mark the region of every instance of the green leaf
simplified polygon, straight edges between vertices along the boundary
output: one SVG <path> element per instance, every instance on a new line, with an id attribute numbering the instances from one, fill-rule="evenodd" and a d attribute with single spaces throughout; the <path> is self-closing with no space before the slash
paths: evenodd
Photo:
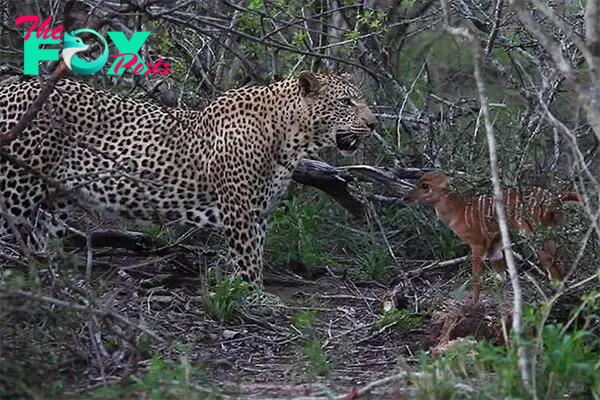
<path id="1" fill-rule="evenodd" d="M 263 4 L 262 0 L 252 0 L 249 5 L 248 8 L 252 10 L 256 10 L 262 8 Z"/>
<path id="2" fill-rule="evenodd" d="M 360 34 L 358 31 L 351 31 L 345 33 L 344 36 L 346 40 L 356 40 L 359 38 Z"/>

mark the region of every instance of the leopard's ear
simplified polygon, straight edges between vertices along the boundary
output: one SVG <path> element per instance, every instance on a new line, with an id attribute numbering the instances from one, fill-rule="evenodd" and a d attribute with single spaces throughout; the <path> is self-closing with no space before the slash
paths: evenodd
<path id="1" fill-rule="evenodd" d="M 302 96 L 310 96 L 316 94 L 321 87 L 321 83 L 315 75 L 310 71 L 304 70 L 299 73 L 298 78 Z"/>
<path id="2" fill-rule="evenodd" d="M 353 77 L 352 74 L 345 72 L 340 75 L 342 79 L 343 79 L 348 82 L 352 82 L 353 81 Z"/>

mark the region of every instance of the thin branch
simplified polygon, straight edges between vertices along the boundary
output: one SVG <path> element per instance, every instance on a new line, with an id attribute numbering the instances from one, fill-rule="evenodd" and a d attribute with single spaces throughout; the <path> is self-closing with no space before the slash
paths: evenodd
<path id="1" fill-rule="evenodd" d="M 402 148 L 401 143 L 401 134 L 400 129 L 402 125 L 401 123 L 403 115 L 404 110 L 408 100 L 414 90 L 416 84 L 419 80 L 427 64 L 426 62 L 423 62 L 421 67 L 415 78 L 411 84 L 410 88 L 406 92 L 400 109 L 398 113 L 397 122 L 397 132 L 396 130 L 397 138 L 397 148 L 400 149 Z"/>
<path id="2" fill-rule="evenodd" d="M 446 0 L 441 0 L 446 20 L 446 31 L 453 35 L 464 38 L 471 43 L 473 50 L 474 75 L 477 85 L 480 103 L 487 135 L 492 179 L 496 212 L 502 240 L 503 250 L 513 289 L 513 305 L 512 328 L 515 334 L 519 355 L 519 368 L 523 383 L 530 391 L 534 399 L 538 399 L 535 388 L 531 387 L 527 359 L 522 341 L 522 329 L 521 325 L 522 315 L 522 295 L 517 271 L 514 256 L 511 250 L 511 244 L 499 173 L 497 147 L 494 130 L 490 114 L 484 81 L 481 70 L 481 50 L 479 40 L 472 35 L 468 29 L 463 27 L 457 28 L 449 25 L 448 10 Z"/>
<path id="3" fill-rule="evenodd" d="M 550 19 L 556 27 L 563 31 L 564 35 L 575 45 L 584 57 L 590 68 L 590 72 L 593 76 L 596 69 L 596 64 L 594 58 L 586 45 L 573 30 L 572 27 L 566 25 L 566 24 L 562 19 L 557 16 L 553 9 L 537 0 L 532 0 L 533 5 Z"/>
<path id="4" fill-rule="evenodd" d="M 419 275 L 426 271 L 439 268 L 443 268 L 455 265 L 460 264 L 468 260 L 470 256 L 462 256 L 457 258 L 441 261 L 436 261 L 425 266 L 415 269 L 407 271 L 407 274 L 412 277 L 418 276 Z"/>
<path id="5" fill-rule="evenodd" d="M 578 81 L 569 61 L 564 56 L 561 51 L 560 46 L 552 39 L 543 32 L 539 24 L 534 19 L 529 10 L 525 9 L 521 1 L 509 0 L 509 3 L 512 5 L 525 28 L 536 37 L 541 45 L 551 57 L 559 69 L 571 83 L 577 83 Z"/>
<path id="6" fill-rule="evenodd" d="M 585 37 L 588 49 L 595 62 L 596 70 L 591 72 L 592 78 L 596 84 L 600 83 L 600 67 L 598 67 L 598 63 L 600 63 L 600 0 L 588 0 L 585 12 Z"/>
<path id="7" fill-rule="evenodd" d="M 26 244 L 18 229 L 17 225 L 12 215 L 8 211 L 4 202 L 3 198 L 0 198 L 0 217 L 4 218 L 8 222 L 9 227 L 13 234 L 22 253 L 28 260 L 32 260 L 30 248 Z"/>
<path id="8" fill-rule="evenodd" d="M 537 38 L 539 42 L 553 60 L 558 68 L 576 92 L 580 103 L 587 113 L 588 119 L 597 138 L 600 140 L 600 107 L 597 106 L 596 91 L 593 87 L 591 91 L 584 90 L 579 79 L 570 62 L 563 54 L 560 45 L 543 32 L 541 26 L 534 19 L 530 11 L 524 8 L 523 2 L 514 0 L 508 0 L 516 12 L 518 17 L 521 21 L 526 29 Z M 588 66 L 592 68 L 592 63 Z"/>
<path id="9" fill-rule="evenodd" d="M 497 0 L 497 2 L 494 11 L 494 21 L 491 33 L 490 33 L 486 47 L 484 53 L 486 56 L 489 55 L 494 45 L 494 43 L 498 34 L 500 22 L 502 17 L 502 13 L 504 2 L 506 0 Z"/>
<path id="10" fill-rule="evenodd" d="M 21 290 L 4 293 L 1 297 L 7 297 L 12 295 L 16 295 L 33 300 L 41 301 L 53 305 L 78 311 L 90 312 L 101 317 L 110 317 L 137 329 L 145 333 L 149 336 L 160 342 L 166 341 L 162 337 L 145 327 L 135 323 L 115 312 L 110 310 L 102 310 L 83 305 L 70 303 L 62 300 Z"/>
<path id="11" fill-rule="evenodd" d="M 405 379 L 408 374 L 406 372 L 402 372 L 397 374 L 382 378 L 383 379 L 376 380 L 369 383 L 360 389 L 356 390 L 356 389 L 353 390 L 354 396 L 349 398 L 353 399 L 357 399 L 363 395 L 367 394 L 377 387 L 382 386 L 387 384 Z M 350 397 L 347 395 L 341 395 L 334 398 L 336 400 L 342 400 L 347 399 Z"/>
<path id="12" fill-rule="evenodd" d="M 63 59 L 61 58 L 57 64 L 53 72 L 43 86 L 37 98 L 17 123 L 8 133 L 4 134 L 0 133 L 0 150 L 6 145 L 18 138 L 29 124 L 34 120 L 44 104 L 51 94 L 57 82 L 65 71 L 68 69 Z M 63 21 L 65 21 L 65 32 L 70 28 L 70 14 L 76 2 L 73 0 L 68 0 L 65 4 L 63 10 Z"/>

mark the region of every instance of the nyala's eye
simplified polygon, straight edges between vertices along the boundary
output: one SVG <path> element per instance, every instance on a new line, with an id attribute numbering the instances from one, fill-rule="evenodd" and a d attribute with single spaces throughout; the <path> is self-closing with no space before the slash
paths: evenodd
<path id="1" fill-rule="evenodd" d="M 421 185 L 422 189 L 427 190 L 429 189 L 429 185 L 426 183 L 424 183 Z"/>

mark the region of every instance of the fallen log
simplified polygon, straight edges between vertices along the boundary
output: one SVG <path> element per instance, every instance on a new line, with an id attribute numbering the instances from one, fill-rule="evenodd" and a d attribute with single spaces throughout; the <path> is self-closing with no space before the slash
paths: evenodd
<path id="1" fill-rule="evenodd" d="M 118 248 L 135 251 L 142 252 L 150 250 L 154 244 L 152 238 L 147 234 L 142 232 L 126 231 L 115 229 L 98 229 L 88 233 L 90 236 L 90 243 L 92 248 L 99 248 L 103 247 Z M 75 235 L 69 237 L 70 244 L 82 248 L 87 245 L 87 240 L 85 236 Z"/>
<path id="2" fill-rule="evenodd" d="M 358 165 L 335 167 L 321 161 L 303 159 L 293 173 L 293 180 L 299 183 L 317 188 L 326 193 L 358 219 L 362 219 L 365 214 L 365 204 L 349 191 L 349 184 L 359 182 L 368 182 L 382 187 L 389 196 L 401 198 L 414 186 L 406 179 L 417 179 L 430 169 L 387 167 L 377 167 L 366 165 Z"/>
<path id="3" fill-rule="evenodd" d="M 348 189 L 348 183 L 354 180 L 352 175 L 323 162 L 314 160 L 303 160 L 293 172 L 293 180 L 299 183 L 317 188 L 324 192 L 331 197 L 354 216 L 360 219 L 364 216 L 364 207 L 363 203 L 351 194 Z"/>

